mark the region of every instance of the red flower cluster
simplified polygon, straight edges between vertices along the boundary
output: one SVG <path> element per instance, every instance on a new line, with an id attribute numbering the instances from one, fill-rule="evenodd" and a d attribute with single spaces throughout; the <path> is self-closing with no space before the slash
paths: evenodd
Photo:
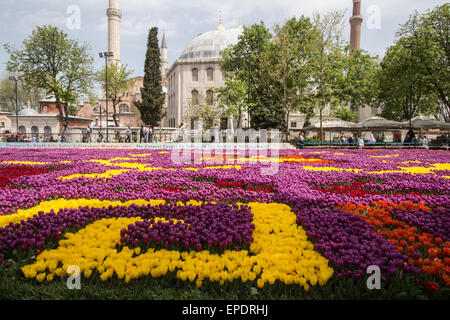
<path id="1" fill-rule="evenodd" d="M 281 159 L 286 160 L 285 162 L 290 163 L 304 162 L 313 163 L 320 163 L 324 164 L 331 163 L 335 163 L 335 161 L 329 160 L 325 160 L 317 157 L 309 156 L 292 155 L 289 155 L 281 157 Z M 293 160 L 291 161 L 287 161 L 289 160 Z"/>
<path id="2" fill-rule="evenodd" d="M 246 184 L 242 182 L 229 181 L 225 180 L 219 180 L 215 183 L 217 187 L 222 188 L 240 188 L 244 190 L 252 191 L 257 192 L 270 193 L 274 192 L 273 186 L 255 186 Z"/>
<path id="3" fill-rule="evenodd" d="M 325 193 L 342 194 L 346 194 L 355 197 L 362 197 L 366 195 L 380 195 L 384 193 L 382 192 L 370 190 L 363 186 L 369 182 L 362 180 L 352 181 L 350 184 L 335 184 L 328 187 L 324 186 L 320 187 L 314 187 L 314 189 Z M 426 194 L 419 192 L 414 191 L 412 192 L 405 192 L 401 193 L 399 192 L 395 192 L 394 195 L 406 194 L 418 196 L 430 196 L 430 194 Z"/>
<path id="4" fill-rule="evenodd" d="M 158 187 L 158 189 L 167 190 L 165 191 L 174 192 L 182 192 L 186 190 L 180 187 L 171 187 L 161 186 L 163 187 Z"/>
<path id="5" fill-rule="evenodd" d="M 43 167 L 21 166 L 9 166 L 0 168 L 0 189 L 7 187 L 10 183 L 10 181 L 19 177 L 24 176 L 38 175 L 43 173 L 47 173 L 51 171 L 50 169 Z"/>
<path id="6" fill-rule="evenodd" d="M 343 185 L 337 184 L 333 185 L 329 188 L 326 187 L 314 188 L 315 189 L 325 193 L 342 194 L 346 194 L 355 197 L 362 197 L 366 195 L 373 194 L 377 194 L 379 193 L 373 191 L 367 190 L 363 187 L 367 182 L 365 181 L 354 181 L 350 184 Z"/>

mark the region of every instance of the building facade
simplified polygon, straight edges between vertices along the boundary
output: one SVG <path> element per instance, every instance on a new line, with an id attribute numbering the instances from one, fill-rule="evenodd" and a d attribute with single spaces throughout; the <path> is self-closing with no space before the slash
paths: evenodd
<path id="1" fill-rule="evenodd" d="M 226 30 L 223 27 L 221 22 L 216 30 L 207 32 L 199 35 L 190 42 L 183 51 L 179 59 L 175 61 L 168 71 L 167 76 L 167 117 L 164 125 L 172 128 L 176 128 L 182 123 L 186 123 L 187 128 L 192 126 L 186 115 L 190 103 L 194 105 L 200 103 L 202 98 L 215 104 L 214 88 L 225 86 L 225 77 L 220 67 L 221 53 L 225 48 L 238 42 L 238 37 L 243 31 L 242 26 Z"/>

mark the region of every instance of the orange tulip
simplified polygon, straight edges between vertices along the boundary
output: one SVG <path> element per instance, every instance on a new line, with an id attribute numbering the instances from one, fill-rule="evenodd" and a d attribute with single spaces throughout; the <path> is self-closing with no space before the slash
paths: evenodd
<path id="1" fill-rule="evenodd" d="M 424 283 L 424 286 L 427 290 L 431 291 L 435 291 L 439 290 L 439 284 L 435 282 L 426 282 L 428 283 Z"/>

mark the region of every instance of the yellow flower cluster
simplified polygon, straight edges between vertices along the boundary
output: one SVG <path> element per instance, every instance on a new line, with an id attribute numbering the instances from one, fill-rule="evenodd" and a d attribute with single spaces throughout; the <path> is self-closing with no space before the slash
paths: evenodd
<path id="1" fill-rule="evenodd" d="M 151 154 L 130 154 L 132 153 L 128 154 L 133 157 L 148 157 L 153 155 Z"/>
<path id="2" fill-rule="evenodd" d="M 431 165 L 430 163 L 431 167 L 403 167 L 399 166 L 398 169 L 400 170 L 393 170 L 371 171 L 367 171 L 362 169 L 352 168 L 325 167 L 302 166 L 303 169 L 309 171 L 321 171 L 326 172 L 337 171 L 341 172 L 343 171 L 359 173 L 359 172 L 363 172 L 371 174 L 399 173 L 416 174 L 436 174 L 435 171 L 450 170 L 450 163 L 435 163 Z M 445 178 L 450 178 L 447 176 L 442 176 Z"/>
<path id="3" fill-rule="evenodd" d="M 321 171 L 326 172 L 337 171 L 341 172 L 344 171 L 349 172 L 353 172 L 357 173 L 363 171 L 362 169 L 348 168 L 329 167 L 320 167 L 306 166 L 302 166 L 303 169 L 309 171 Z"/>
<path id="4" fill-rule="evenodd" d="M 193 167 L 183 168 L 183 170 L 190 171 L 197 171 L 201 169 L 213 170 L 216 169 L 234 169 L 241 170 L 242 167 L 239 165 L 224 165 L 220 166 L 221 165 L 217 166 L 210 166 L 201 168 L 197 168 Z"/>
<path id="5" fill-rule="evenodd" d="M 280 163 L 289 162 L 309 162 L 313 163 L 316 162 L 320 162 L 324 161 L 322 159 L 306 158 L 302 159 L 292 158 L 280 158 L 275 156 L 273 157 L 253 156 L 255 157 L 242 158 L 238 158 L 237 157 L 236 162 L 255 162 L 253 163 L 260 162 L 276 162 Z"/>
<path id="6" fill-rule="evenodd" d="M 394 173 L 398 173 L 419 174 L 436 174 L 435 171 L 441 171 L 450 170 L 450 163 L 435 163 L 433 164 L 428 164 L 432 166 L 430 167 L 418 167 L 420 166 L 413 167 L 402 167 L 400 166 L 397 168 L 401 170 L 391 170 L 381 171 L 367 172 L 373 174 Z"/>
<path id="7" fill-rule="evenodd" d="M 119 167 L 125 169 L 135 169 L 142 172 L 147 171 L 163 170 L 174 171 L 178 169 L 175 168 L 152 167 L 145 163 L 127 162 L 116 163 L 112 161 L 119 160 L 135 160 L 131 158 L 114 158 L 109 160 L 95 159 L 89 160 L 87 161 L 95 162 L 99 163 L 105 166 L 112 166 Z M 224 165 L 220 166 L 211 166 L 202 168 L 188 167 L 184 168 L 180 168 L 181 170 L 190 171 L 197 171 L 200 169 L 236 169 L 240 170 L 242 166 L 236 165 Z"/>
<path id="8" fill-rule="evenodd" d="M 120 170 L 109 170 L 104 173 L 83 174 L 77 174 L 56 178 L 58 179 L 65 180 L 69 180 L 81 177 L 90 178 L 102 178 L 106 180 L 108 178 L 128 172 L 128 170 L 122 170 L 124 169 Z"/>
<path id="9" fill-rule="evenodd" d="M 259 288 L 267 284 L 274 284 L 277 280 L 286 284 L 298 284 L 308 291 L 311 286 L 326 284 L 333 274 L 333 269 L 328 266 L 328 260 L 313 250 L 313 244 L 308 241 L 305 231 L 297 225 L 295 215 L 288 206 L 281 204 L 250 203 L 256 228 L 253 234 L 254 240 L 250 247 L 250 256 L 248 251 L 226 251 L 220 255 L 204 251 L 198 252 L 194 251 L 184 252 L 150 249 L 142 254 L 139 248 L 133 249 L 125 247 L 119 253 L 114 247 L 120 240 L 120 231 L 141 218 L 102 219 L 73 234 L 66 234 L 65 239 L 59 241 L 59 248 L 41 253 L 34 264 L 24 266 L 22 270 L 26 278 L 35 278 L 39 281 L 50 281 L 56 277 L 65 278 L 68 266 L 77 264 L 85 277 L 89 278 L 94 270 L 99 272 L 101 280 L 106 281 L 114 276 L 127 282 L 142 277 L 150 276 L 155 278 L 164 276 L 169 272 L 174 272 L 179 279 L 196 283 L 199 288 L 205 279 L 222 284 L 238 280 L 244 282 L 256 280 Z M 199 206 L 198 202 L 191 202 Z"/>
<path id="10" fill-rule="evenodd" d="M 370 156 L 368 157 L 375 158 L 389 158 L 398 157 L 399 155 L 400 154 L 396 154 L 392 155 L 388 155 L 374 156 Z"/>
<path id="11" fill-rule="evenodd" d="M 1 163 L 9 164 L 13 164 L 30 165 L 45 165 L 49 163 L 47 162 L 39 162 L 23 161 L 4 161 Z"/>

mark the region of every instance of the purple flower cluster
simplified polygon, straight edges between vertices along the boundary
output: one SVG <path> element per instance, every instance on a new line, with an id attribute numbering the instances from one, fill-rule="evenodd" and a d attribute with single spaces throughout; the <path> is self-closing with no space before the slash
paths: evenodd
<path id="1" fill-rule="evenodd" d="M 405 222 L 409 225 L 418 227 L 422 232 L 430 233 L 437 237 L 439 237 L 444 241 L 450 241 L 450 211 L 443 208 L 435 208 L 430 212 L 420 210 L 406 211 L 395 210 L 392 214 L 394 217 Z"/>
<path id="2" fill-rule="evenodd" d="M 198 248 L 198 244 L 216 245 L 220 248 L 225 248 L 235 243 L 241 245 L 249 245 L 253 240 L 252 234 L 255 227 L 252 223 L 253 217 L 248 206 L 239 207 L 235 205 L 231 206 L 224 204 L 203 204 L 200 210 L 194 206 L 179 206 L 172 204 L 166 204 L 157 206 L 142 206 L 132 205 L 128 207 L 122 206 L 103 208 L 96 208 L 62 209 L 56 214 L 52 209 L 48 214 L 41 213 L 20 223 L 10 224 L 0 229 L 0 252 L 11 252 L 15 249 L 20 249 L 25 252 L 30 249 L 39 249 L 44 247 L 50 239 L 59 240 L 64 232 L 75 231 L 99 219 L 125 217 L 141 217 L 148 220 L 144 224 L 149 223 L 158 217 L 170 219 L 185 220 L 184 226 L 190 225 L 188 230 L 177 233 L 177 237 L 182 236 L 183 242 L 188 247 Z M 162 224 L 156 223 L 155 231 L 145 230 L 157 239 L 160 234 Z M 167 239 L 171 239 L 173 232 L 169 232 Z M 4 259 L 4 254 L 0 254 L 0 259 Z M 135 232 L 130 234 L 134 236 Z"/>
<path id="3" fill-rule="evenodd" d="M 375 265 L 380 267 L 382 274 L 389 276 L 395 275 L 398 270 L 402 270 L 406 272 L 412 272 L 416 275 L 420 275 L 420 269 L 405 264 L 408 260 L 408 258 L 396 250 L 394 245 L 382 237 L 375 234 L 370 226 L 360 217 L 344 213 L 338 210 L 326 210 L 318 208 L 313 208 L 299 204 L 294 210 L 297 215 L 297 222 L 303 226 L 311 240 L 316 241 L 314 248 L 319 251 L 336 266 L 342 270 L 338 275 L 339 278 L 350 277 L 361 278 L 366 272 L 368 266 Z"/>
<path id="4" fill-rule="evenodd" d="M 175 223 L 171 220 L 165 224 L 160 220 L 155 223 L 155 217 L 174 217 L 170 213 L 174 207 L 166 206 L 160 206 L 153 212 L 151 220 L 139 221 L 129 226 L 121 231 L 121 243 L 131 246 L 136 246 L 141 245 L 145 248 L 154 245 L 160 245 L 167 248 L 171 245 L 176 245 L 181 249 L 193 249 L 198 250 L 211 249 L 212 246 L 220 250 L 231 248 L 235 248 L 249 247 L 253 240 L 252 234 L 254 230 L 253 217 L 249 207 L 245 206 L 229 205 L 221 203 L 217 204 L 203 204 L 199 207 L 186 206 L 182 207 L 177 207 L 177 217 L 182 217 L 183 223 L 179 221 Z"/>

